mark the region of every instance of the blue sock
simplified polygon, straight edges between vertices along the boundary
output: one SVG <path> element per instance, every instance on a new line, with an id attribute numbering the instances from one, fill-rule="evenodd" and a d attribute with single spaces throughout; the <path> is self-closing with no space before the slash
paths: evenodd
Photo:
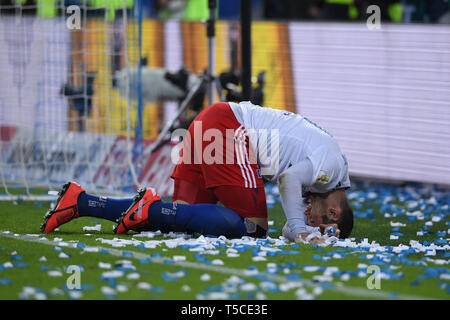
<path id="1" fill-rule="evenodd" d="M 95 217 L 108 220 L 115 222 L 120 217 L 122 213 L 126 211 L 133 202 L 133 198 L 127 199 L 116 199 L 112 198 L 102 197 L 91 195 L 85 192 L 83 192 L 79 195 L 77 203 L 79 214 L 80 216 L 84 216 Z"/>
<path id="2" fill-rule="evenodd" d="M 244 221 L 237 213 L 230 209 L 213 204 L 178 204 L 170 202 L 157 201 L 149 207 L 149 217 L 150 227 L 154 228 L 158 226 L 164 226 L 172 231 L 185 231 L 191 233 L 197 232 L 205 235 L 218 236 L 223 235 L 229 238 L 239 238 L 248 234 Z M 161 231 L 166 232 L 163 228 Z"/>

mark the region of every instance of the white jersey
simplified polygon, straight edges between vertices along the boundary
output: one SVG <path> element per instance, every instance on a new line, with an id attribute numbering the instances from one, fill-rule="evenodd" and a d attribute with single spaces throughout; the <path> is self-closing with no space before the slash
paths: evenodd
<path id="1" fill-rule="evenodd" d="M 295 233 L 305 232 L 304 214 L 305 206 L 301 197 L 303 192 L 308 191 L 316 193 L 324 193 L 337 188 L 349 188 L 350 184 L 347 161 L 335 139 L 326 131 L 308 119 L 300 115 L 285 111 L 257 106 L 247 102 L 229 104 L 238 122 L 246 128 L 252 148 L 256 155 L 256 161 L 260 167 L 262 176 L 268 180 L 279 184 L 283 207 L 291 230 Z M 288 175 L 288 179 L 280 179 Z"/>

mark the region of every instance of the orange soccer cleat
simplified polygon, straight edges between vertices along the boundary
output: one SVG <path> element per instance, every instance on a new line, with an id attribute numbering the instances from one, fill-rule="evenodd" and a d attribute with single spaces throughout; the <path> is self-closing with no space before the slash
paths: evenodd
<path id="1" fill-rule="evenodd" d="M 140 188 L 137 195 L 134 197 L 132 205 L 122 215 L 118 220 L 118 225 L 114 229 L 114 233 L 119 234 L 126 234 L 129 230 L 138 231 L 142 231 L 145 227 L 149 225 L 148 216 L 148 208 L 153 202 L 161 200 L 161 197 L 156 193 L 154 189 L 150 188 L 148 189 L 144 188 Z"/>
<path id="2" fill-rule="evenodd" d="M 77 203 L 78 196 L 85 191 L 78 183 L 74 182 L 67 182 L 62 188 L 58 194 L 58 198 L 55 205 L 54 209 L 47 211 L 44 217 L 44 221 L 41 226 L 41 232 L 47 233 L 52 231 L 59 226 L 72 220 L 79 217 Z"/>

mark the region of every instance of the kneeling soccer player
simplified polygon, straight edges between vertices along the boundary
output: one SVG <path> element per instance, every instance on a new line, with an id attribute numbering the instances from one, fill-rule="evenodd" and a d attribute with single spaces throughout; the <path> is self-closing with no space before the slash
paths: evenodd
<path id="1" fill-rule="evenodd" d="M 163 202 L 153 189 L 141 190 L 134 199 L 112 199 L 89 195 L 75 182 L 67 183 L 61 192 L 54 210 L 48 212 L 41 228 L 43 232 L 49 232 L 58 226 L 80 216 L 94 216 L 119 222 L 114 232 L 121 234 L 131 230 L 138 231 L 149 230 L 197 232 L 209 235 L 224 235 L 232 238 L 245 236 L 264 237 L 268 230 L 267 211 L 263 178 L 278 184 L 287 221 L 282 234 L 289 239 L 297 241 L 312 240 L 311 235 L 328 225 L 333 225 L 336 229 L 334 235 L 344 238 L 350 235 L 353 225 L 353 213 L 347 202 L 345 190 L 350 187 L 347 162 L 337 143 L 330 134 L 306 118 L 289 112 L 256 106 L 248 102 L 236 103 L 216 103 L 202 111 L 191 124 L 184 140 L 179 162 L 173 171 L 174 187 L 173 202 Z M 221 202 L 223 207 L 215 204 Z"/>

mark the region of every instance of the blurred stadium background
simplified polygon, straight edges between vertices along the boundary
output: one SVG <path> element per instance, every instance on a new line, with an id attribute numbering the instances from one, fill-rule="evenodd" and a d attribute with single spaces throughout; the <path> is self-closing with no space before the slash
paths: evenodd
<path id="1" fill-rule="evenodd" d="M 167 123 L 173 120 L 189 88 L 184 86 L 181 95 L 153 101 L 144 97 L 150 86 L 145 80 L 148 70 L 162 70 L 182 81 L 184 69 L 188 74 L 201 75 L 208 67 L 208 42 L 206 21 L 211 17 L 207 0 L 87 0 L 83 1 L 35 0 L 0 0 L 0 175 L 3 188 L 1 199 L 38 198 L 70 179 L 78 181 L 89 190 L 117 194 L 133 193 L 137 185 L 155 186 L 165 197 L 171 195 L 173 186 L 169 176 L 173 168 L 171 157 L 173 142 L 164 145 L 150 155 L 149 148 Z M 411 181 L 450 185 L 450 45 L 449 2 L 442 0 L 364 1 L 350 0 L 300 1 L 252 0 L 251 5 L 251 74 L 255 98 L 262 106 L 290 110 L 309 117 L 333 133 L 349 159 L 351 176 L 390 181 Z M 245 42 L 241 42 L 241 0 L 219 0 L 215 9 L 214 74 L 221 77 L 223 89 L 215 94 L 214 101 L 224 97 L 238 101 L 245 89 L 242 82 Z M 205 93 L 199 105 L 191 105 L 173 125 L 184 127 L 199 109 L 208 105 L 208 97 Z M 367 26 L 367 9 L 371 4 L 380 7 L 381 28 L 373 30 Z"/>

